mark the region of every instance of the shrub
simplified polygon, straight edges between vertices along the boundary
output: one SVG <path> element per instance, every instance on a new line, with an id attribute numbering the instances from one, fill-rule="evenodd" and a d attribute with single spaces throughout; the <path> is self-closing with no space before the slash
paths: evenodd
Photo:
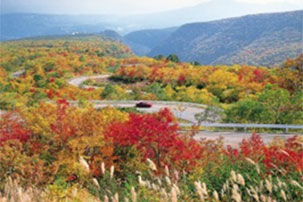
<path id="1" fill-rule="evenodd" d="M 28 140 L 29 140 L 31 132 L 26 128 L 20 119 L 16 114 L 11 114 L 9 113 L 2 116 L 0 116 L 0 145 L 4 143 L 9 140 L 17 140 L 21 142 L 25 142 Z"/>
<path id="2" fill-rule="evenodd" d="M 178 126 L 173 122 L 174 119 L 171 113 L 167 108 L 155 114 L 130 114 L 129 122 L 121 123 L 115 123 L 110 126 L 105 134 L 105 137 L 110 140 L 112 139 L 116 147 L 134 147 L 142 153 L 144 159 L 149 158 L 155 160 L 158 166 L 163 168 L 165 165 L 169 165 L 186 168 L 195 164 L 195 161 L 199 159 L 201 150 L 197 142 L 183 139 L 177 134 Z"/>

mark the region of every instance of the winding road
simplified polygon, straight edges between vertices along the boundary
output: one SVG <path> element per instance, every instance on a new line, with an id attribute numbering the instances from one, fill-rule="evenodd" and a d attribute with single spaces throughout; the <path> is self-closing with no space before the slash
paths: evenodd
<path id="1" fill-rule="evenodd" d="M 190 103 L 182 102 L 173 102 L 146 100 L 93 100 L 88 101 L 93 104 L 96 108 L 104 108 L 108 106 L 110 106 L 122 108 L 126 108 L 135 107 L 135 105 L 139 102 L 145 102 L 152 103 L 152 107 L 148 108 L 137 108 L 137 110 L 144 112 L 150 113 L 157 112 L 162 109 L 164 108 L 168 108 L 174 115 L 176 117 L 187 122 L 192 124 L 196 124 L 197 122 L 195 118 L 195 114 L 200 113 L 205 111 L 206 105 Z M 78 103 L 78 101 L 69 101 L 70 104 L 76 106 Z"/>
<path id="2" fill-rule="evenodd" d="M 182 102 L 174 102 L 158 101 L 136 100 L 124 100 L 126 101 L 120 100 L 122 101 L 89 101 L 94 104 L 96 108 L 102 108 L 111 105 L 111 106 L 120 107 L 133 107 L 139 102 L 147 102 L 152 103 L 152 107 L 150 108 L 137 108 L 138 110 L 143 111 L 148 113 L 157 112 L 161 109 L 166 108 L 168 108 L 174 115 L 176 117 L 180 119 L 185 120 L 191 123 L 196 124 L 197 122 L 195 118 L 195 114 L 202 113 L 207 106 L 202 104 L 198 104 Z M 83 76 L 75 78 L 72 79 L 68 81 L 69 84 L 73 86 L 85 88 L 85 89 L 90 88 L 96 88 L 93 86 L 82 86 L 82 83 L 88 80 L 93 79 L 103 79 L 108 78 L 111 76 L 107 74 L 103 75 L 89 76 Z"/>
<path id="3" fill-rule="evenodd" d="M 102 74 L 104 75 L 88 76 L 83 76 L 75 78 L 72 79 L 68 81 L 69 84 L 76 87 L 80 87 L 82 83 L 88 80 L 93 79 L 106 79 L 110 77 L 112 75 L 106 74 Z M 86 89 L 89 88 L 97 88 L 94 86 L 89 86 L 85 85 L 83 86 L 81 87 Z"/>
<path id="4" fill-rule="evenodd" d="M 153 112 L 158 112 L 160 109 L 167 108 L 173 113 L 175 117 L 184 120 L 193 124 L 196 124 L 195 114 L 203 112 L 207 106 L 202 104 L 198 104 L 181 102 L 152 101 L 145 101 L 153 104 L 151 108 L 137 108 L 138 110 L 150 113 Z M 199 139 L 204 138 L 214 140 L 220 137 L 224 137 L 224 145 L 229 145 L 237 147 L 240 142 L 245 138 L 249 138 L 251 135 L 251 133 L 239 132 L 219 132 L 205 131 L 201 131 L 195 135 L 194 139 Z M 96 108 L 103 108 L 108 106 L 121 107 L 134 107 L 136 103 L 141 102 L 138 100 L 121 100 L 117 101 L 111 100 L 104 101 L 96 100 L 92 100 L 89 102 L 93 103 Z M 87 76 L 83 76 L 71 79 L 68 82 L 70 85 L 81 88 L 97 88 L 93 86 L 82 86 L 83 82 L 84 82 L 90 79 L 105 79 L 110 77 L 110 74 L 102 74 L 104 75 Z M 278 138 L 285 139 L 296 134 L 276 134 L 258 133 L 262 138 L 265 143 L 270 143 L 274 138 Z M 20 71 L 12 75 L 17 77 L 24 72 Z M 71 105 L 76 105 L 79 103 L 76 101 L 70 101 Z M 0 110 L 0 115 L 6 112 Z M 298 135 L 303 136 L 302 133 Z"/>
<path id="5" fill-rule="evenodd" d="M 195 114 L 203 112 L 207 105 L 189 103 L 175 102 L 153 101 L 145 101 L 153 104 L 152 108 L 146 108 L 148 109 L 136 108 L 139 110 L 147 112 L 156 112 L 163 108 L 167 108 L 171 110 L 171 111 L 177 118 L 185 120 L 195 125 L 197 122 L 195 118 Z M 214 140 L 220 137 L 224 137 L 224 145 L 230 145 L 236 147 L 244 138 L 249 139 L 252 133 L 238 132 L 221 132 L 203 131 L 199 131 L 194 138 L 199 139 L 204 138 Z M 134 107 L 136 103 L 141 101 L 127 101 L 90 101 L 98 108 L 102 108 L 107 106 L 124 107 Z M 72 79 L 69 82 L 69 84 L 75 86 L 80 87 L 83 82 L 87 80 L 92 79 L 109 78 L 111 75 L 99 75 L 95 76 L 84 76 Z M 269 143 L 275 138 L 286 139 L 291 136 L 297 134 L 276 134 L 262 133 L 258 133 L 261 137 L 265 143 Z M 94 88 L 91 86 L 83 86 L 83 88 Z M 301 136 L 303 134 L 298 134 Z"/>

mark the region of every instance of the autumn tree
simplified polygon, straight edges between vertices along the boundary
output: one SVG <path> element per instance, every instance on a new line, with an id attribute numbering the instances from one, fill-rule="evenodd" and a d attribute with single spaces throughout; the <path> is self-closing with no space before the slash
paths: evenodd
<path id="1" fill-rule="evenodd" d="M 167 58 L 167 60 L 169 60 L 176 63 L 180 62 L 180 60 L 178 56 L 174 54 L 170 54 Z"/>
<path id="2" fill-rule="evenodd" d="M 263 92 L 259 94 L 257 98 L 248 98 L 240 101 L 232 105 L 225 113 L 226 114 L 225 121 L 229 122 L 252 123 L 261 123 L 284 124 L 298 124 L 302 122 L 303 113 L 302 112 L 302 108 L 303 98 L 302 93 L 298 93 L 292 96 L 287 90 L 270 85 L 268 85 Z"/>
<path id="3" fill-rule="evenodd" d="M 220 120 L 220 116 L 222 112 L 223 111 L 219 108 L 214 106 L 207 106 L 205 110 L 203 112 L 196 114 L 195 113 L 195 118 L 198 122 L 198 126 L 200 126 L 202 122 L 206 122 L 210 123 L 219 122 Z"/>
<path id="4" fill-rule="evenodd" d="M 154 59 L 158 60 L 162 60 L 166 59 L 165 56 L 160 54 L 160 55 L 155 56 Z"/>
<path id="5" fill-rule="evenodd" d="M 280 70 L 280 74 L 283 79 L 284 77 L 285 83 L 285 87 L 293 91 L 294 92 L 303 90 L 303 54 L 299 54 L 298 57 L 297 57 L 293 59 L 287 59 L 284 64 L 284 65 Z"/>

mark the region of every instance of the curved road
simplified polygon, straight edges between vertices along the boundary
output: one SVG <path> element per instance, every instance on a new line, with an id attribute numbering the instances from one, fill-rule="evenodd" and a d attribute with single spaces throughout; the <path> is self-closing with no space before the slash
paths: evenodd
<path id="1" fill-rule="evenodd" d="M 89 102 L 93 104 L 96 108 L 104 108 L 108 106 L 119 107 L 124 108 L 135 107 L 137 102 L 147 102 L 152 104 L 152 107 L 148 108 L 137 108 L 137 110 L 144 112 L 150 113 L 157 112 L 162 109 L 164 108 L 168 108 L 174 115 L 176 117 L 180 119 L 193 124 L 197 123 L 196 119 L 195 118 L 195 114 L 200 113 L 205 111 L 206 105 L 189 103 L 183 102 L 168 102 L 162 101 L 132 100 L 108 100 L 104 101 L 100 100 L 90 100 Z M 76 105 L 79 103 L 76 101 L 70 101 L 68 102 L 72 105 Z"/>
<path id="2" fill-rule="evenodd" d="M 196 104 L 190 103 L 174 102 L 152 101 L 145 101 L 150 102 L 154 105 L 150 108 L 138 108 L 138 110 L 149 112 L 156 112 L 161 109 L 166 108 L 170 109 L 175 116 L 181 119 L 186 120 L 194 124 L 196 123 L 195 114 L 203 112 L 206 106 L 207 105 Z M 224 137 L 224 145 L 230 145 L 236 147 L 241 142 L 243 138 L 249 138 L 251 135 L 251 133 L 237 132 L 217 132 L 205 131 L 201 131 L 193 138 L 198 139 L 205 138 L 214 140 L 220 137 Z M 134 107 L 136 103 L 141 101 L 103 101 L 93 100 L 89 102 L 92 102 L 96 108 L 101 108 L 109 106 L 122 107 Z M 107 78 L 111 75 L 105 74 L 106 75 L 85 76 L 74 78 L 68 81 L 69 84 L 76 87 L 80 87 L 83 82 L 90 79 L 94 79 Z M 270 143 L 274 138 L 278 138 L 285 139 L 294 134 L 268 134 L 264 133 L 260 135 L 265 143 Z M 70 103 L 75 105 L 78 103 L 74 101 L 70 101 Z M 92 86 L 83 86 L 83 88 L 92 88 Z M 0 110 L 0 115 L 6 112 Z"/>
<path id="3" fill-rule="evenodd" d="M 106 74 L 102 75 L 90 76 L 83 76 L 75 78 L 72 79 L 68 81 L 69 84 L 76 87 L 80 87 L 82 83 L 88 80 L 93 79 L 103 79 L 108 78 L 112 75 Z M 85 86 L 81 87 L 86 89 L 89 88 L 97 88 L 94 86 Z"/>
<path id="4" fill-rule="evenodd" d="M 138 108 L 138 110 L 147 112 L 151 113 L 152 112 L 157 112 L 161 109 L 166 108 L 170 109 L 173 114 L 178 118 L 188 121 L 192 123 L 196 123 L 195 114 L 197 114 L 203 112 L 206 106 L 206 105 L 195 104 L 179 102 L 174 102 L 152 101 L 145 101 L 143 102 L 148 102 L 153 104 L 151 108 Z M 118 107 L 134 107 L 136 103 L 140 102 L 142 101 L 90 101 L 95 104 L 95 107 L 100 108 L 110 105 Z M 72 79 L 68 81 L 69 84 L 80 88 L 82 83 L 90 79 L 101 79 L 108 78 L 111 76 L 107 74 L 104 75 L 88 76 L 83 76 L 75 78 Z M 83 88 L 95 88 L 92 86 L 83 86 Z"/>
<path id="5" fill-rule="evenodd" d="M 147 101 L 153 103 L 153 107 L 148 109 L 138 109 L 143 111 L 150 112 L 156 112 L 163 108 L 167 108 L 171 110 L 173 114 L 177 117 L 188 121 L 194 124 L 196 123 L 195 114 L 200 113 L 204 111 L 205 105 L 201 105 L 186 103 L 169 102 L 153 101 Z M 249 138 L 251 135 L 251 133 L 237 132 L 217 132 L 205 131 L 201 131 L 193 138 L 198 139 L 205 138 L 214 140 L 220 137 L 224 137 L 224 144 L 227 145 L 237 146 L 241 142 L 243 138 Z M 121 107 L 134 107 L 135 103 L 141 101 L 98 101 L 92 101 L 98 109 L 109 105 Z M 98 75 L 96 76 L 85 76 L 73 79 L 69 81 L 69 84 L 75 86 L 79 87 L 85 81 L 90 79 L 107 78 L 111 75 Z M 274 138 L 278 138 L 285 139 L 294 134 L 273 134 L 261 133 L 260 135 L 265 143 L 270 143 Z M 86 88 L 90 88 L 93 86 L 83 86 Z"/>
<path id="6" fill-rule="evenodd" d="M 225 146 L 228 145 L 235 147 L 238 147 L 240 142 L 244 139 L 248 139 L 251 137 L 252 133 L 244 132 L 236 132 L 232 131 L 226 132 L 221 132 L 205 131 L 201 131 L 193 137 L 198 140 L 205 138 L 211 140 L 215 140 L 220 137 L 224 137 L 224 142 L 223 142 Z M 272 142 L 272 140 L 276 138 L 284 140 L 291 137 L 295 135 L 302 136 L 303 136 L 302 134 L 287 134 L 279 133 L 275 134 L 265 133 L 257 133 L 262 139 L 265 144 L 268 144 Z"/>

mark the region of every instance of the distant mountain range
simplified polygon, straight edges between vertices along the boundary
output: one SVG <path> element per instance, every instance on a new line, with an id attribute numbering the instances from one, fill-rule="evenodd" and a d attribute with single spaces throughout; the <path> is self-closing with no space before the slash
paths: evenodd
<path id="1" fill-rule="evenodd" d="M 142 29 L 149 29 L 153 28 L 157 29 L 162 28 L 179 26 L 187 23 L 200 22 L 204 22 L 223 19 L 242 16 L 250 14 L 272 13 L 276 12 L 291 11 L 303 9 L 303 3 L 299 5 L 294 5 L 287 1 L 278 1 L 274 2 L 269 6 L 265 3 L 252 3 L 248 1 L 240 0 L 209 0 L 195 6 L 189 7 L 173 10 L 141 15 L 129 16 L 123 18 L 119 20 L 124 22 L 130 28 L 139 30 Z"/>
<path id="2" fill-rule="evenodd" d="M 38 6 L 34 4 L 30 8 L 20 8 L 15 11 L 5 5 L 11 4 L 5 1 L 0 5 L 1 11 L 1 29 L 4 29 L 3 33 L 9 33 L 8 37 L 11 38 L 10 33 L 17 37 L 26 35 L 27 36 L 48 33 L 57 34 L 57 30 L 62 33 L 97 31 L 105 29 L 113 29 L 121 34 L 125 34 L 136 30 L 149 29 L 160 29 L 170 27 L 176 27 L 187 23 L 200 22 L 204 22 L 252 14 L 287 11 L 303 9 L 303 3 L 294 3 L 293 0 L 278 0 L 269 4 L 267 0 L 262 3 L 256 3 L 256 1 L 244 0 L 200 0 L 201 3 L 194 6 L 180 8 L 154 13 L 127 16 L 111 15 L 67 15 L 68 10 L 74 10 L 71 8 L 62 8 L 54 7 L 55 3 L 45 3 L 45 5 L 50 5 L 50 7 L 46 6 Z M 65 15 L 53 15 L 44 13 L 57 13 L 61 11 Z M 36 12 L 45 14 L 25 14 L 27 12 Z M 10 13 L 12 12 L 19 12 L 26 12 L 24 13 Z M 31 5 L 31 1 L 25 4 Z"/>
<path id="3" fill-rule="evenodd" d="M 165 41 L 167 38 L 171 36 L 171 34 L 177 30 L 177 27 L 172 27 L 174 28 L 158 29 L 145 30 L 135 31 L 130 33 L 124 36 L 124 42 L 131 47 L 134 52 L 139 56 L 146 55 L 154 48 L 158 45 Z"/>
<path id="4" fill-rule="evenodd" d="M 195 23 L 183 25 L 175 31 L 168 37 L 166 33 L 162 36 L 166 39 L 157 45 L 148 46 L 152 50 L 146 55 L 153 56 L 161 54 L 166 55 L 173 53 L 178 55 L 182 61 L 197 61 L 203 64 L 226 64 L 243 63 L 253 65 L 269 65 L 280 64 L 287 57 L 294 57 L 298 54 L 303 52 L 303 10 L 299 11 L 268 14 L 250 15 L 241 17 L 202 23 Z M 140 32 L 129 34 L 134 38 L 140 38 L 148 34 Z M 138 45 L 149 45 L 141 43 Z M 137 33 L 137 37 L 132 35 Z M 161 38 L 157 34 L 156 38 Z"/>
<path id="5" fill-rule="evenodd" d="M 180 26 L 162 29 L 150 29 L 135 31 L 122 36 L 115 31 L 111 31 L 108 29 L 117 30 L 122 26 L 120 21 L 113 16 L 80 16 L 58 15 L 22 14 L 6 14 L 1 16 L 0 38 L 2 41 L 41 36 L 52 36 L 94 34 L 99 34 L 110 38 L 116 40 L 122 41 L 131 47 L 136 54 L 141 56 L 144 55 L 150 56 L 176 54 L 184 61 L 197 61 L 203 64 L 226 64 L 243 63 L 253 65 L 262 65 L 267 66 L 279 64 L 287 57 L 294 57 L 298 54 L 303 52 L 303 10 L 289 12 L 251 15 L 207 22 L 191 23 Z M 191 8 L 188 8 L 189 14 L 198 13 L 196 10 L 199 6 Z M 183 13 L 179 10 L 168 12 L 177 16 L 178 12 Z M 125 23 L 129 22 L 129 18 L 125 18 Z M 125 25 L 124 28 L 132 24 Z M 138 22 L 143 19 L 138 19 Z M 153 16 L 156 18 L 160 16 Z"/>
<path id="6" fill-rule="evenodd" d="M 10 40 L 23 38 L 30 37 L 40 36 L 61 35 L 68 35 L 78 33 L 83 33 L 81 34 L 99 32 L 110 27 L 106 22 L 107 16 L 80 16 L 58 15 L 52 15 L 30 14 L 6 14 L 1 16 L 0 38 L 3 42 L 3 40 Z"/>
<path id="7" fill-rule="evenodd" d="M 195 6 L 155 13 L 127 16 L 103 15 L 64 15 L 42 14 L 20 13 L 6 13 L 5 7 L 1 7 L 0 24 L 0 40 L 8 40 L 45 35 L 57 35 L 77 33 L 90 33 L 99 32 L 107 29 L 111 29 L 123 35 L 137 30 L 150 29 L 161 29 L 169 27 L 178 27 L 187 23 L 200 22 L 204 22 L 251 14 L 287 11 L 299 9 L 303 9 L 303 5 L 297 5 L 284 1 L 274 3 L 270 7 L 265 4 L 255 4 L 243 1 L 233 0 L 212 0 L 201 3 Z M 44 12 L 49 8 L 42 8 L 38 12 Z"/>

